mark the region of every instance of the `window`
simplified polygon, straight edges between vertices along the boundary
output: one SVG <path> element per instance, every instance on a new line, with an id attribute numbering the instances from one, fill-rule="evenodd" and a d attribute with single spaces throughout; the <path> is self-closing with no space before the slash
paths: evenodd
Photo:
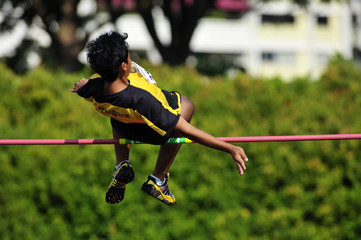
<path id="1" fill-rule="evenodd" d="M 317 53 L 316 57 L 317 63 L 317 64 L 322 65 L 327 65 L 328 62 L 330 58 L 330 55 L 326 53 Z"/>
<path id="2" fill-rule="evenodd" d="M 263 52 L 262 55 L 262 61 L 266 63 L 276 63 L 289 64 L 293 64 L 295 61 L 295 54 L 290 52 Z"/>
<path id="3" fill-rule="evenodd" d="M 326 16 L 317 16 L 317 24 L 320 26 L 327 26 L 328 24 L 328 17 Z"/>
<path id="4" fill-rule="evenodd" d="M 294 16 L 290 15 L 271 15 L 265 14 L 261 16 L 261 19 L 263 24 L 267 23 L 276 24 L 291 24 L 295 22 Z"/>
<path id="5" fill-rule="evenodd" d="M 275 58 L 275 53 L 267 52 L 263 52 L 262 55 L 262 61 L 265 62 L 273 62 Z"/>
<path id="6" fill-rule="evenodd" d="M 353 29 L 357 31 L 358 28 L 356 27 L 358 26 L 357 21 L 357 16 L 358 15 L 354 14 L 352 16 L 352 23 Z"/>

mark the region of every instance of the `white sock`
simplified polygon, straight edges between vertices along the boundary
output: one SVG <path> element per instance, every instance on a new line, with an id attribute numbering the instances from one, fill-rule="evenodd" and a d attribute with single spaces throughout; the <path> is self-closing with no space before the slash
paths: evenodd
<path id="1" fill-rule="evenodd" d="M 159 186 L 163 186 L 166 182 L 166 178 L 165 177 L 163 181 L 162 181 L 158 178 L 153 175 L 150 175 L 156 180 L 156 184 Z"/>

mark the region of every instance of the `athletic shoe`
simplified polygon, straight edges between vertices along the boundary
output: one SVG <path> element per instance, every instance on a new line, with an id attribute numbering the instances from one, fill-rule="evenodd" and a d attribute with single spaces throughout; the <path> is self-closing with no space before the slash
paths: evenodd
<path id="1" fill-rule="evenodd" d="M 163 186 L 159 186 L 156 184 L 156 180 L 152 176 L 148 176 L 148 178 L 146 182 L 142 185 L 142 191 L 147 194 L 159 200 L 168 205 L 174 205 L 175 203 L 175 198 L 174 196 L 169 189 L 168 186 L 167 181 L 168 183 L 169 174 L 167 173 L 166 177 L 165 175 L 166 180 L 164 185 Z"/>
<path id="2" fill-rule="evenodd" d="M 134 176 L 134 172 L 130 163 L 128 162 L 124 162 L 118 169 L 114 175 L 114 176 L 108 188 L 105 198 L 106 202 L 110 204 L 115 204 L 120 202 L 124 199 L 124 195 L 126 186 L 126 184 L 131 182 L 133 180 Z"/>

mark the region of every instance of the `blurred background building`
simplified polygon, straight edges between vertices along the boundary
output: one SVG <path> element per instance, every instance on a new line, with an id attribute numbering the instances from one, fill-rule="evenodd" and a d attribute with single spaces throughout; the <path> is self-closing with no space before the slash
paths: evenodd
<path id="1" fill-rule="evenodd" d="M 318 77 L 331 57 L 336 54 L 340 54 L 349 59 L 353 59 L 360 64 L 361 56 L 361 0 L 350 0 L 349 4 L 345 1 L 332 2 L 328 4 L 313 1 L 306 9 L 288 1 L 276 1 L 268 3 L 257 3 L 257 1 L 248 1 L 248 5 L 242 5 L 239 10 L 250 6 L 251 10 L 239 18 L 235 17 L 229 18 L 202 18 L 195 31 L 190 46 L 194 57 L 198 54 L 213 54 L 226 56 L 235 67 L 242 68 L 248 73 L 254 76 L 274 77 L 279 76 L 285 79 L 291 79 L 295 77 L 308 75 L 313 78 Z M 123 15 L 119 20 L 119 29 L 130 34 L 129 40 L 133 50 L 146 51 L 149 58 L 155 63 L 161 62 L 161 58 L 157 53 L 151 39 L 141 18 L 137 15 Z M 153 14 L 157 17 L 157 30 L 161 33 L 162 39 L 165 43 L 170 39 L 168 23 L 160 11 L 155 10 Z M 189 63 L 193 63 L 198 60 L 191 57 Z M 140 38 L 136 36 L 145 36 Z"/>
<path id="2" fill-rule="evenodd" d="M 215 11 L 219 10 L 223 14 L 213 14 L 200 18 L 190 42 L 190 56 L 186 59 L 187 64 L 192 65 L 205 72 L 214 73 L 225 70 L 240 69 L 254 76 L 269 77 L 280 77 L 287 80 L 295 77 L 309 76 L 316 79 L 325 67 L 329 59 L 337 53 L 348 59 L 354 59 L 357 64 L 361 65 L 361 0 L 342 0 L 323 3 L 319 0 L 313 0 L 305 7 L 296 4 L 292 1 L 284 0 L 263 2 L 258 0 L 215 0 Z M 111 0 L 113 8 L 120 6 L 125 10 L 115 22 L 115 28 L 121 32 L 127 32 L 129 36 L 128 41 L 136 59 L 138 57 L 146 57 L 155 64 L 161 63 L 162 59 L 142 17 L 136 13 L 136 0 Z M 18 23 L 10 35 L 0 37 L 0 55 L 4 56 L 14 49 L 6 43 L 6 38 L 11 45 L 16 45 L 21 37 L 30 36 L 38 41 L 38 45 L 45 46 L 50 45 L 51 39 L 46 33 L 39 28 L 26 28 L 23 23 Z M 153 7 L 152 13 L 157 34 L 162 44 L 166 45 L 171 42 L 171 28 L 168 19 L 163 15 L 164 11 L 159 7 Z M 81 0 L 77 8 L 77 13 L 84 16 L 96 11 L 97 6 L 94 0 Z M 111 30 L 114 26 L 105 24 L 100 28 L 96 28 L 89 38 L 92 38 L 101 32 Z M 34 67 L 42 61 L 36 54 L 32 54 L 28 66 Z M 78 58 L 85 64 L 85 56 L 82 52 Z M 189 5 L 194 0 L 187 0 Z M 86 27 L 92 25 L 87 23 Z"/>

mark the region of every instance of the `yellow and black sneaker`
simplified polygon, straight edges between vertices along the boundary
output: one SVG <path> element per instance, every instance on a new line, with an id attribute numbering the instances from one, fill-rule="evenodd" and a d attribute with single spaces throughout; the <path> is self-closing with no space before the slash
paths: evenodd
<path id="1" fill-rule="evenodd" d="M 169 189 L 167 184 L 168 180 L 169 174 L 165 175 L 166 180 L 163 186 L 159 186 L 156 184 L 156 180 L 152 176 L 148 176 L 148 178 L 146 182 L 142 185 L 142 191 L 147 194 L 159 200 L 168 205 L 174 205 L 175 203 L 175 198 L 174 196 Z"/>
<path id="2" fill-rule="evenodd" d="M 115 204 L 120 202 L 124 199 L 125 187 L 126 189 L 126 184 L 131 182 L 134 178 L 134 173 L 133 169 L 131 165 L 128 161 L 126 161 L 119 167 L 115 173 L 113 178 L 108 188 L 105 198 L 106 202 L 110 204 Z"/>

